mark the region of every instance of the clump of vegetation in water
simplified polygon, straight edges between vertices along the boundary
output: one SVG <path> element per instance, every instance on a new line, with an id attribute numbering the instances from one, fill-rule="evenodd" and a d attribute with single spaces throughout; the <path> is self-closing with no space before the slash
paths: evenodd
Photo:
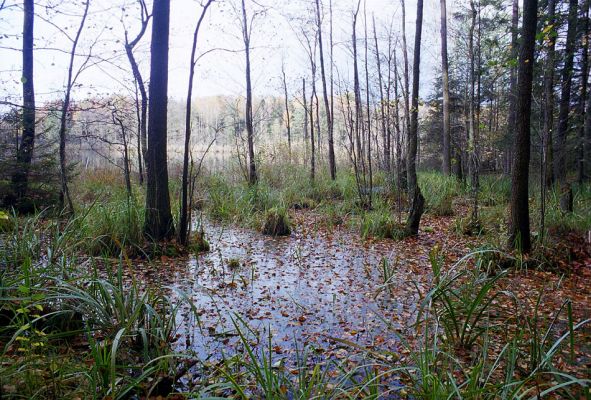
<path id="1" fill-rule="evenodd" d="M 460 218 L 455 221 L 455 227 L 457 232 L 467 236 L 478 236 L 484 234 L 484 229 L 480 220 L 472 217 L 466 217 L 464 218 Z"/>
<path id="2" fill-rule="evenodd" d="M 199 253 L 208 252 L 210 249 L 210 245 L 206 237 L 204 230 L 201 227 L 195 234 L 191 241 L 191 250 L 195 253 Z"/>
<path id="3" fill-rule="evenodd" d="M 234 270 L 240 268 L 241 264 L 240 260 L 236 258 L 229 258 L 227 262 L 227 267 L 232 270 Z"/>
<path id="4" fill-rule="evenodd" d="M 12 230 L 13 224 L 10 216 L 7 212 L 3 211 L 0 210 L 0 232 L 6 232 Z"/>
<path id="5" fill-rule="evenodd" d="M 264 220 L 262 228 L 262 233 L 267 235 L 278 236 L 286 236 L 290 235 L 291 231 L 290 225 L 289 218 L 285 209 L 283 208 L 272 208 L 265 213 Z"/>

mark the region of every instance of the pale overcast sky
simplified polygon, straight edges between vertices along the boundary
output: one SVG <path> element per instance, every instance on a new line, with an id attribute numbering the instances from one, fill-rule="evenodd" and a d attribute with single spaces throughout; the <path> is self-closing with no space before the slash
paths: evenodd
<path id="1" fill-rule="evenodd" d="M 78 50 L 78 54 L 87 54 L 90 47 L 94 56 L 89 67 L 81 73 L 73 96 L 78 99 L 97 94 L 125 93 L 130 84 L 130 68 L 123 49 L 123 25 L 127 25 L 132 38 L 139 29 L 139 12 L 134 0 L 91 0 L 90 12 Z M 261 0 L 256 2 L 268 7 L 267 14 L 255 20 L 252 38 L 252 67 L 255 95 L 279 94 L 281 63 L 285 60 L 290 92 L 297 93 L 302 76 L 310 74 L 303 47 L 296 37 L 301 23 L 289 17 L 311 18 L 312 0 Z M 244 91 L 244 57 L 239 23 L 233 6 L 238 0 L 219 0 L 212 5 L 201 30 L 198 47 L 200 55 L 215 47 L 239 51 L 235 53 L 220 51 L 210 52 L 199 61 L 194 92 L 196 97 L 222 94 L 231 95 L 242 95 Z M 66 80 L 68 56 L 71 44 L 64 33 L 74 36 L 83 6 L 81 0 L 39 0 L 36 4 L 35 37 L 35 90 L 40 101 L 58 98 Z M 192 33 L 201 8 L 198 0 L 171 0 L 171 22 L 169 80 L 169 96 L 178 99 L 185 98 Z M 20 76 L 21 62 L 22 2 L 7 0 L 4 10 L 0 10 L 0 99 L 19 103 L 21 98 Z M 439 66 L 439 0 L 425 0 L 421 74 L 422 95 L 427 95 Z M 334 18 L 335 62 L 341 76 L 346 76 L 353 67 L 349 53 L 352 11 L 356 0 L 333 0 Z M 388 25 L 392 22 L 395 32 L 401 29 L 401 10 L 399 0 L 366 0 L 368 20 L 371 35 L 371 17 L 375 15 L 379 35 L 384 36 Z M 145 79 L 149 79 L 149 66 L 148 59 L 151 27 L 135 50 Z M 416 1 L 407 0 L 407 30 L 409 53 L 412 57 L 416 11 Z M 328 44 L 328 0 L 324 0 L 325 12 L 325 52 Z M 364 38 L 363 16 L 359 15 L 358 38 Z M 448 12 L 468 0 L 449 1 Z M 76 57 L 76 66 L 80 65 L 84 56 Z M 47 8 L 54 5 L 59 14 Z M 255 6 L 247 0 L 251 12 Z M 360 42 L 360 54 L 363 55 L 363 43 Z"/>

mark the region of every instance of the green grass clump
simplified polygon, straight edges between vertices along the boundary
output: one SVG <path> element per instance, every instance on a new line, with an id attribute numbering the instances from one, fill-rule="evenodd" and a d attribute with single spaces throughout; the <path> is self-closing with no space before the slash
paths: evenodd
<path id="1" fill-rule="evenodd" d="M 492 206 L 508 204 L 511 194 L 511 180 L 510 176 L 500 175 L 484 175 L 480 177 L 479 202 L 484 206 Z"/>
<path id="2" fill-rule="evenodd" d="M 453 215 L 453 199 L 461 194 L 461 184 L 454 176 L 447 176 L 434 172 L 423 172 L 419 174 L 419 184 L 426 202 L 426 211 L 439 216 L 448 216 Z"/>
<path id="3" fill-rule="evenodd" d="M 571 232 L 575 232 L 580 234 L 591 230 L 591 184 L 575 185 L 573 192 L 574 197 L 573 202 L 573 213 L 564 213 L 560 208 L 560 195 L 556 189 L 549 192 L 546 210 L 546 227 L 552 233 L 559 234 L 563 234 Z"/>
<path id="4" fill-rule="evenodd" d="M 9 213 L 5 211 L 1 210 L 0 211 L 0 233 L 7 232 L 12 230 L 14 226 L 14 222 Z"/>
<path id="5" fill-rule="evenodd" d="M 206 238 L 205 232 L 202 230 L 200 230 L 194 234 L 190 242 L 190 247 L 193 252 L 198 254 L 199 253 L 207 252 L 210 250 L 210 246 L 209 242 Z"/>
<path id="6" fill-rule="evenodd" d="M 88 238 L 86 249 L 91 255 L 117 256 L 123 251 L 133 254 L 138 253 L 145 243 L 143 232 L 144 214 L 144 205 L 140 201 L 121 192 L 103 201 L 95 203 L 84 211 L 86 215 L 81 227 L 81 236 Z"/>
<path id="7" fill-rule="evenodd" d="M 263 224 L 261 230 L 263 234 L 274 236 L 288 236 L 291 232 L 289 217 L 285 208 L 273 208 L 266 211 Z"/>
<path id="8" fill-rule="evenodd" d="M 408 236 L 405 226 L 396 222 L 390 212 L 385 212 L 382 210 L 374 210 L 363 213 L 358 222 L 360 235 L 365 239 L 370 237 L 388 239 L 400 240 Z"/>

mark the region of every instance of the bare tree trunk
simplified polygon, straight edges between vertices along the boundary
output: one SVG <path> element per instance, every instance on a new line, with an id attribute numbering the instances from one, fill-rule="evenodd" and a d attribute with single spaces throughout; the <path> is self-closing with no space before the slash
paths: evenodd
<path id="1" fill-rule="evenodd" d="M 303 99 L 304 117 L 304 134 L 303 134 L 305 149 L 307 149 L 308 145 L 308 108 L 307 104 L 306 87 L 306 82 L 305 78 L 302 78 L 302 95 Z M 305 154 L 303 158 L 307 158 L 307 154 Z M 307 153 L 307 151 L 304 152 Z M 305 159 L 304 162 L 305 164 Z"/>
<path id="2" fill-rule="evenodd" d="M 245 50 L 246 69 L 245 73 L 246 77 L 246 109 L 245 113 L 247 136 L 249 163 L 249 184 L 253 185 L 257 183 L 258 179 L 256 168 L 254 149 L 254 136 L 253 115 L 251 72 L 250 55 L 250 35 L 246 9 L 245 0 L 241 0 L 242 10 L 242 27 L 243 39 Z"/>
<path id="3" fill-rule="evenodd" d="M 389 125 L 389 121 L 387 121 L 385 108 L 386 106 L 386 100 L 384 94 L 380 56 L 376 30 L 375 15 L 373 18 L 373 30 L 375 49 L 375 53 L 378 72 L 378 82 L 380 94 L 380 103 L 381 123 L 383 147 L 384 166 L 384 170 L 388 172 L 390 171 L 390 147 L 389 142 L 387 125 Z"/>
<path id="4" fill-rule="evenodd" d="M 315 76 L 314 78 L 315 73 L 313 71 L 312 76 L 312 92 L 310 98 L 310 106 L 309 110 L 310 122 L 310 141 L 311 147 L 310 170 L 310 177 L 311 181 L 315 181 L 315 148 L 314 125 L 314 99 L 316 95 L 316 91 L 314 82 Z M 316 67 L 312 66 L 313 70 Z"/>
<path id="5" fill-rule="evenodd" d="M 569 129 L 569 124 L 570 102 L 574 63 L 575 43 L 577 30 L 577 22 L 578 0 L 569 0 L 569 11 L 567 35 L 565 46 L 565 58 L 562 73 L 562 77 L 561 98 L 559 108 L 559 116 L 556 140 L 554 166 L 554 173 L 561 191 L 563 194 L 563 199 L 567 199 L 572 193 L 567 178 L 566 145 L 566 141 Z M 564 212 L 572 212 L 572 202 L 566 201 L 561 201 L 561 207 Z"/>
<path id="6" fill-rule="evenodd" d="M 584 3 L 584 15 L 582 21 L 583 46 L 581 60 L 581 74 L 581 91 L 579 101 L 579 114 L 581 117 L 579 129 L 579 143 L 577 147 L 578 153 L 578 163 L 577 180 L 581 185 L 586 178 L 587 178 L 585 164 L 585 134 L 586 104 L 588 100 L 589 59 L 589 41 L 590 37 L 589 22 L 589 7 L 591 3 L 591 0 L 586 0 Z"/>
<path id="7" fill-rule="evenodd" d="M 405 133 L 408 137 L 410 129 L 410 105 L 409 101 L 410 91 L 409 65 L 408 54 L 408 50 L 406 34 L 406 17 L 405 0 L 401 0 L 402 16 L 402 39 L 403 61 L 403 72 L 404 84 L 402 89 L 404 97 L 404 105 Z"/>
<path id="8" fill-rule="evenodd" d="M 17 152 L 17 163 L 15 171 L 12 178 L 16 203 L 20 205 L 21 200 L 25 199 L 27 195 L 29 171 L 31 166 L 34 149 L 35 137 L 35 99 L 33 66 L 34 28 L 34 0 L 24 0 L 23 38 L 23 56 L 22 77 L 23 99 L 22 122 L 22 137 Z"/>
<path id="9" fill-rule="evenodd" d="M 528 189 L 530 150 L 530 123 L 533 73 L 533 65 L 537 19 L 537 0 L 524 0 L 524 14 L 523 21 L 522 42 L 519 60 L 517 110 L 517 123 L 514 164 L 512 176 L 512 189 L 510 206 L 511 210 L 509 234 L 509 247 L 517 248 L 524 252 L 528 252 L 531 247 L 529 212 L 529 196 Z"/>
<path id="10" fill-rule="evenodd" d="M 138 160 L 140 172 L 140 184 L 143 184 L 142 158 L 145 165 L 147 162 L 147 122 L 148 96 L 146 91 L 145 84 L 134 55 L 133 50 L 145 34 L 151 16 L 146 5 L 144 0 L 138 0 L 141 12 L 141 29 L 137 36 L 130 42 L 127 31 L 125 33 L 125 48 L 127 57 L 130 64 L 135 81 L 140 93 L 141 101 L 139 121 L 138 146 Z"/>
<path id="11" fill-rule="evenodd" d="M 369 75 L 368 42 L 367 19 L 367 12 L 366 5 L 364 2 L 364 34 L 365 56 L 365 74 L 366 96 L 367 120 L 367 150 L 368 172 L 369 177 L 368 198 L 368 207 L 372 208 L 373 186 L 373 179 L 372 158 L 371 117 L 370 96 Z"/>
<path id="12" fill-rule="evenodd" d="M 167 106 L 168 72 L 168 55 L 170 0 L 154 0 L 153 10 L 150 77 L 149 91 L 148 136 L 147 180 L 146 197 L 145 234 L 153 240 L 157 241 L 174 237 L 174 226 L 171 212 L 168 182 L 167 153 Z"/>
<path id="13" fill-rule="evenodd" d="M 116 110 L 113 110 L 112 115 L 112 119 L 113 123 L 119 126 L 121 132 L 121 136 L 123 148 L 123 167 L 124 179 L 126 186 L 126 190 L 128 197 L 132 197 L 132 190 L 130 174 L 130 165 L 128 145 L 128 139 L 126 129 L 123 120 L 116 115 Z"/>
<path id="14" fill-rule="evenodd" d="M 469 46 L 468 51 L 470 59 L 469 77 L 470 81 L 469 111 L 468 122 L 468 147 L 470 155 L 469 172 L 470 170 L 470 182 L 473 199 L 473 203 L 472 218 L 474 221 L 478 220 L 478 201 L 477 203 L 479 182 L 478 175 L 478 155 L 477 148 L 478 144 L 476 139 L 477 133 L 477 126 L 475 106 L 476 98 L 475 92 L 476 88 L 476 81 L 474 47 L 474 32 L 476 24 L 476 19 L 477 13 L 474 1 L 471 0 L 470 4 L 471 8 L 471 21 L 469 37 Z"/>
<path id="15" fill-rule="evenodd" d="M 284 97 L 286 117 L 286 126 L 287 132 L 288 146 L 290 161 L 291 163 L 291 150 L 292 152 L 291 143 L 291 122 L 289 104 L 286 75 L 285 70 L 285 66 L 282 62 L 282 80 L 284 92 Z"/>
<path id="16" fill-rule="evenodd" d="M 356 156 L 354 157 L 355 163 L 354 167 L 355 169 L 356 182 L 358 189 L 360 201 L 364 207 L 368 206 L 368 202 L 365 198 L 366 194 L 363 190 L 367 187 L 365 178 L 366 176 L 365 157 L 361 139 L 365 137 L 363 126 L 363 118 L 362 103 L 360 87 L 357 48 L 357 38 L 356 29 L 357 19 L 361 1 L 358 0 L 357 8 L 353 16 L 352 43 L 353 51 L 354 73 L 354 84 L 355 120 L 353 129 L 355 140 Z"/>
<path id="17" fill-rule="evenodd" d="M 143 186 L 144 180 L 143 161 L 142 152 L 143 150 L 141 133 L 142 119 L 141 112 L 140 108 L 141 108 L 140 102 L 138 94 L 138 85 L 137 80 L 134 79 L 135 87 L 135 102 L 137 125 L 137 145 L 136 143 L 138 153 L 137 156 L 138 166 L 139 184 Z"/>
<path id="18" fill-rule="evenodd" d="M 517 77 L 515 65 L 510 67 L 509 90 L 509 106 L 507 123 L 506 142 L 505 149 L 507 162 L 506 165 L 507 169 L 505 172 L 509 174 L 511 173 L 512 150 L 513 146 L 511 145 L 513 133 L 516 128 L 516 107 L 517 85 Z M 518 56 L 518 40 L 519 4 L 518 0 L 513 0 L 511 30 L 511 59 L 516 60 Z"/>
<path id="19" fill-rule="evenodd" d="M 328 91 L 327 87 L 326 78 L 323 47 L 322 32 L 322 24 L 320 8 L 320 0 L 316 0 L 316 15 L 318 34 L 318 40 L 320 60 L 321 74 L 323 93 L 325 110 L 326 112 L 326 118 L 328 133 L 328 147 L 329 165 L 330 175 L 332 180 L 336 180 L 336 167 L 334 147 L 333 126 L 333 121 L 332 110 L 329 103 Z"/>
<path id="20" fill-rule="evenodd" d="M 542 140 L 543 138 L 542 160 L 543 164 L 542 169 L 543 178 L 541 220 L 542 224 L 542 234 L 543 234 L 545 207 L 545 197 L 546 187 L 552 184 L 554 179 L 553 173 L 552 156 L 552 140 L 554 124 L 554 85 L 555 63 L 555 54 L 556 38 L 551 33 L 547 36 L 549 41 L 548 45 L 544 71 L 543 119 L 543 127 Z M 548 0 L 548 19 L 547 26 L 554 26 L 556 22 L 555 12 L 556 4 L 555 0 Z M 552 32 L 556 28 L 551 28 Z"/>
<path id="21" fill-rule="evenodd" d="M 396 52 L 394 49 L 394 86 L 395 108 L 394 113 L 396 137 L 396 167 L 397 189 L 398 220 L 399 224 L 401 220 L 402 210 L 402 145 L 400 123 L 400 118 L 399 105 L 400 107 L 398 80 L 399 76 L 398 69 L 398 64 Z"/>
<path id="22" fill-rule="evenodd" d="M 423 16 L 423 0 L 417 0 L 417 12 L 415 36 L 414 51 L 413 74 L 413 86 L 411 116 L 411 123 L 408 137 L 407 168 L 409 199 L 411 204 L 406 226 L 407 232 L 412 235 L 418 234 L 420 220 L 424 210 L 424 203 L 425 201 L 418 184 L 416 169 L 418 133 L 419 84 L 421 40 Z"/>
<path id="23" fill-rule="evenodd" d="M 66 148 L 67 116 L 70 106 L 70 101 L 71 91 L 74 84 L 74 79 L 73 74 L 75 54 L 78 43 L 87 18 L 90 1 L 86 1 L 82 18 L 72 44 L 68 69 L 68 75 L 64 100 L 62 106 L 60 121 L 59 136 L 60 145 L 59 146 L 60 172 L 61 184 L 60 201 L 60 205 L 63 209 L 67 206 L 69 212 L 74 214 L 74 208 L 69 191 L 67 173 Z"/>
<path id="24" fill-rule="evenodd" d="M 448 176 L 451 175 L 451 144 L 450 111 L 449 80 L 449 70 L 447 44 L 447 19 L 446 0 L 440 0 L 441 23 L 441 27 L 440 31 L 441 35 L 441 46 L 442 68 L 443 96 L 443 166 L 442 164 L 443 173 Z"/>
<path id="25" fill-rule="evenodd" d="M 178 232 L 179 241 L 181 245 L 187 245 L 189 241 L 188 233 L 191 217 L 190 219 L 189 201 L 188 197 L 189 193 L 189 163 L 190 153 L 192 98 L 194 77 L 196 64 L 196 52 L 198 36 L 201 24 L 209 7 L 214 0 L 209 0 L 203 5 L 202 10 L 194 31 L 191 54 L 189 73 L 189 77 L 185 115 L 185 134 L 184 149 L 182 183 L 181 203 Z"/>

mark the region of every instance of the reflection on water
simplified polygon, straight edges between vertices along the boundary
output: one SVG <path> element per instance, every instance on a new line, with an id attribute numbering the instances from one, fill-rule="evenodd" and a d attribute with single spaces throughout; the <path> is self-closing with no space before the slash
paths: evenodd
<path id="1" fill-rule="evenodd" d="M 299 228 L 288 238 L 275 238 L 264 236 L 252 230 L 206 223 L 206 231 L 211 247 L 211 252 L 189 259 L 188 270 L 177 273 L 174 286 L 190 295 L 199 312 L 200 324 L 191 318 L 189 312 L 181 313 L 179 321 L 183 327 L 184 340 L 179 340 L 178 345 L 195 351 L 201 359 L 220 358 L 222 354 L 232 354 L 238 341 L 232 319 L 237 315 L 247 323 L 252 330 L 260 333 L 263 344 L 271 332 L 276 357 L 289 358 L 294 353 L 296 345 L 301 349 L 303 345 L 315 348 L 318 355 L 327 358 L 342 356 L 344 349 L 330 337 L 338 337 L 365 347 L 385 346 L 394 351 L 397 343 L 392 329 L 387 329 L 386 324 L 397 326 L 397 320 L 390 317 L 409 311 L 416 298 L 395 298 L 377 290 L 382 282 L 378 266 L 383 257 L 393 257 L 386 244 L 363 245 L 356 235 L 338 230 L 332 233 L 320 232 L 305 233 Z M 241 266 L 232 268 L 228 265 L 230 260 L 239 261 Z"/>

